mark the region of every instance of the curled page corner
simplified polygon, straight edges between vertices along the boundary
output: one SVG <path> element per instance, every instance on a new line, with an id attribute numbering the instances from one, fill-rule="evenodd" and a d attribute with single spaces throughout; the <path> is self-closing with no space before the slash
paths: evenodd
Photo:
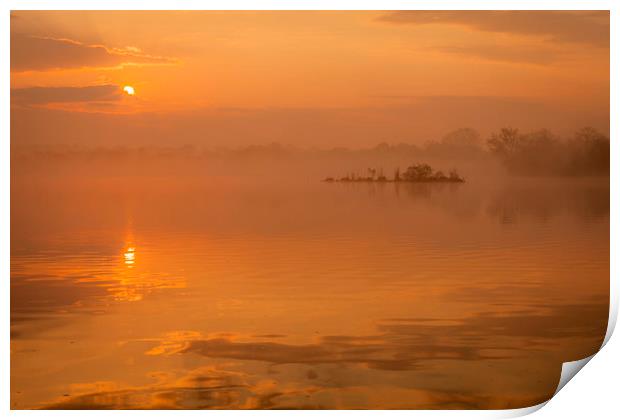
<path id="1" fill-rule="evenodd" d="M 609 317 L 606 334 L 599 350 L 595 353 L 589 356 L 579 360 L 564 362 L 562 366 L 561 374 L 558 385 L 553 395 L 554 396 L 591 360 L 608 342 L 612 335 L 616 325 L 618 309 L 613 298 L 610 303 Z"/>
<path id="2" fill-rule="evenodd" d="M 564 362 L 562 365 L 561 373 L 558 385 L 551 398 L 555 396 L 608 342 L 612 335 L 615 329 L 618 313 L 617 300 L 613 298 L 614 294 L 612 290 L 612 298 L 610 304 L 610 310 L 607 329 L 603 342 L 599 350 L 595 353 L 589 356 L 579 360 Z M 512 418 L 525 416 L 533 413 L 539 410 L 547 404 L 551 399 L 534 406 L 524 408 L 504 411 L 499 418 Z"/>
<path id="3" fill-rule="evenodd" d="M 523 417 L 527 415 L 531 414 L 537 411 L 543 407 L 547 404 L 549 400 L 543 402 L 533 406 L 515 409 L 510 409 L 501 411 L 499 415 L 494 418 L 512 418 Z"/>
<path id="4" fill-rule="evenodd" d="M 562 365 L 561 376 L 557 387 L 554 393 L 554 397 L 584 366 L 596 355 L 594 354 L 582 359 L 573 361 L 565 362 Z"/>
<path id="5" fill-rule="evenodd" d="M 596 353 L 580 360 L 565 362 L 562 365 L 561 374 L 558 385 L 551 398 L 552 398 L 579 372 L 595 355 Z M 512 410 L 506 410 L 500 418 L 509 418 L 522 417 L 533 413 L 544 407 L 551 399 L 536 405 Z"/>
<path id="6" fill-rule="evenodd" d="M 610 291 L 610 304 L 608 324 L 606 334 L 604 338 L 603 343 L 601 346 L 601 349 L 606 345 L 614 332 L 618 316 L 618 297 L 617 292 L 613 286 L 612 282 L 612 288 Z"/>

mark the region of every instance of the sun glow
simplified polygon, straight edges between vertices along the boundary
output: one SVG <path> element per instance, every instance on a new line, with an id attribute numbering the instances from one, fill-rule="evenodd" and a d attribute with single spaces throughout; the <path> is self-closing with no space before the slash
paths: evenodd
<path id="1" fill-rule="evenodd" d="M 129 95 L 132 96 L 135 94 L 135 90 L 132 86 L 128 86 L 128 85 L 123 87 L 123 91 Z"/>

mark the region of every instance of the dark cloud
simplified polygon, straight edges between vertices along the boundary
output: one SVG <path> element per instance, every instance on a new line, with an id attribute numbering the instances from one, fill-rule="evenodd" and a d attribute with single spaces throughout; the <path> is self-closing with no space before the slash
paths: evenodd
<path id="1" fill-rule="evenodd" d="M 610 40 L 609 11 L 603 11 L 449 11 L 395 11 L 386 14 L 379 18 L 380 21 L 398 24 L 425 25 L 438 24 L 451 24 L 462 25 L 477 30 L 495 33 L 505 33 L 530 36 L 541 36 L 557 42 L 583 43 L 601 47 L 608 47 Z"/>
<path id="2" fill-rule="evenodd" d="M 122 98 L 122 90 L 120 86 L 116 85 L 100 85 L 98 86 L 70 87 L 35 87 L 11 89 L 11 103 L 21 105 L 40 105 L 54 103 L 93 102 L 106 102 L 117 101 Z"/>
<path id="3" fill-rule="evenodd" d="M 11 34 L 10 45 L 10 62 L 11 70 L 16 72 L 33 70 L 38 71 L 57 69 L 92 67 L 112 67 L 125 64 L 170 64 L 176 62 L 170 58 L 152 56 L 135 51 L 111 49 L 101 45 L 88 45 L 72 40 L 31 36 L 20 34 Z"/>

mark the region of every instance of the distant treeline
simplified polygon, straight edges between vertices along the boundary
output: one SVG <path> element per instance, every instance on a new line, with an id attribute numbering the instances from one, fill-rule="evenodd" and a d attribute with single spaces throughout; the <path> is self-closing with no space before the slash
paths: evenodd
<path id="1" fill-rule="evenodd" d="M 584 128 L 565 138 L 556 135 L 547 130 L 524 132 L 511 128 L 503 128 L 485 140 L 475 129 L 462 128 L 449 133 L 439 140 L 421 144 L 403 143 L 381 143 L 373 147 L 355 148 L 336 147 L 327 149 L 305 148 L 277 143 L 254 145 L 238 148 L 209 148 L 196 145 L 128 147 L 95 147 L 68 145 L 11 145 L 11 159 L 15 161 L 25 159 L 37 160 L 84 161 L 99 160 L 116 162 L 146 160 L 192 159 L 198 161 L 202 159 L 217 159 L 223 162 L 278 161 L 284 162 L 309 161 L 322 162 L 339 159 L 361 159 L 367 162 L 424 161 L 432 162 L 438 160 L 459 164 L 465 161 L 484 163 L 485 161 L 498 160 L 511 173 L 529 175 L 609 175 L 610 157 L 610 143 L 608 137 L 592 128 Z"/>
<path id="2" fill-rule="evenodd" d="M 577 131 L 573 136 L 563 139 L 546 130 L 542 130 L 526 133 L 522 133 L 513 128 L 504 128 L 490 136 L 487 142 L 489 151 L 500 159 L 509 171 L 520 174 L 541 175 L 600 175 L 609 174 L 610 166 L 610 143 L 609 138 L 592 128 L 587 127 Z"/>

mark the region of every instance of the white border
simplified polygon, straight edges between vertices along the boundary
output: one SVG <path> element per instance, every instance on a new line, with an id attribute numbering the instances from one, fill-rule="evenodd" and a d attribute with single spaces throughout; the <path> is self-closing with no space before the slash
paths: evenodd
<path id="1" fill-rule="evenodd" d="M 0 73 L 2 80 L 0 87 L 0 180 L 1 196 L 0 217 L 2 221 L 0 240 L 2 282 L 0 294 L 1 309 L 0 332 L 0 415 L 7 414 L 14 417 L 82 418 L 85 414 L 93 418 L 107 418 L 112 415 L 144 417 L 151 419 L 167 418 L 172 414 L 166 411 L 66 412 L 9 411 L 10 403 L 10 349 L 9 345 L 10 325 L 9 309 L 10 301 L 10 212 L 9 207 L 10 169 L 10 82 L 9 59 L 10 10 L 123 10 L 231 10 L 235 9 L 268 10 L 282 9 L 355 10 L 397 10 L 401 9 L 434 10 L 473 10 L 477 9 L 514 10 L 611 10 L 611 105 L 611 215 L 620 214 L 618 184 L 620 172 L 617 143 L 620 132 L 617 121 L 618 111 L 617 76 L 620 72 L 618 64 L 618 13 L 620 9 L 618 2 L 600 0 L 580 1 L 529 0 L 421 1 L 389 0 L 380 1 L 358 0 L 263 0 L 259 1 L 243 0 L 186 0 L 182 1 L 158 0 L 144 1 L 122 0 L 5 0 L 0 3 Z M 619 229 L 616 216 L 610 218 L 610 256 L 611 290 L 610 322 L 604 348 L 582 372 L 579 380 L 570 382 L 562 392 L 548 403 L 548 407 L 535 413 L 536 418 L 582 418 L 586 415 L 595 418 L 609 418 L 609 413 L 616 412 L 616 387 L 620 363 L 618 359 L 620 348 L 617 339 L 609 340 L 617 319 L 618 309 L 618 237 Z M 503 418 L 523 415 L 536 411 L 546 404 L 525 409 L 498 411 L 323 411 L 319 413 L 304 411 L 295 412 L 295 417 L 311 419 L 317 415 L 330 418 L 392 418 Z M 173 414 L 177 416 L 197 418 L 207 416 L 220 419 L 289 417 L 292 412 L 284 411 L 182 411 Z"/>

